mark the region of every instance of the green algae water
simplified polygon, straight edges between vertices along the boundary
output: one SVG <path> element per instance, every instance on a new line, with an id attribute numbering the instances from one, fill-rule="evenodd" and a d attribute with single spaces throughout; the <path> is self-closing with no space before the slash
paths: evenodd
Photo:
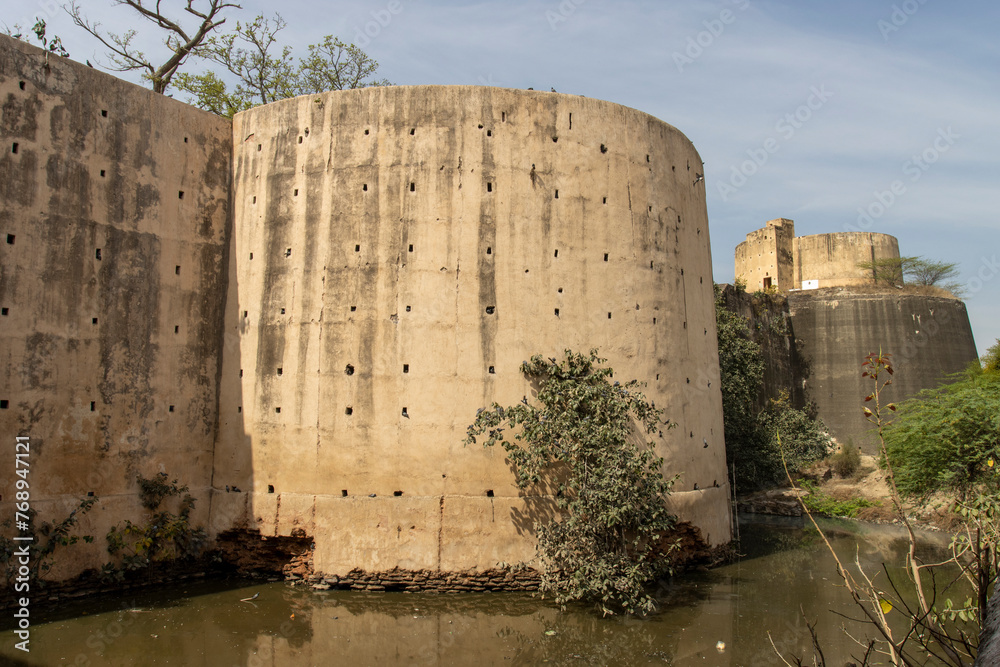
<path id="1" fill-rule="evenodd" d="M 323 591 L 280 583 L 198 582 L 108 599 L 81 601 L 38 612 L 32 619 L 29 654 L 16 650 L 12 623 L 4 619 L 0 664 L 53 666 L 66 665 L 257 667 L 343 665 L 652 665 L 742 667 L 780 664 L 769 642 L 788 654 L 811 658 L 811 640 L 802 613 L 816 626 L 828 665 L 843 665 L 850 656 L 863 653 L 843 629 L 863 639 L 866 628 L 837 615 L 859 616 L 836 575 L 836 565 L 817 535 L 798 520 L 744 517 L 740 524 L 742 558 L 726 566 L 684 574 L 655 588 L 661 611 L 646 619 L 603 617 L 586 606 L 563 610 L 530 595 L 505 593 L 444 595 Z M 906 546 L 903 532 L 895 527 L 826 520 L 822 526 L 844 563 L 858 559 L 867 572 L 885 577 L 882 566 L 901 578 Z M 944 548 L 947 537 L 930 535 L 931 550 Z"/>

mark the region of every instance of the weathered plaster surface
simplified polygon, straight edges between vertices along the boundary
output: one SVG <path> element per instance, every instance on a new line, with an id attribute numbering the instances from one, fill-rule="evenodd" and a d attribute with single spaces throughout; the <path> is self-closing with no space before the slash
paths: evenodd
<path id="1" fill-rule="evenodd" d="M 128 84 L 0 35 L 0 139 L 0 242 L 0 282 L 2 358 L 0 433 L 31 435 L 33 502 L 42 518 L 62 518 L 90 491 L 102 499 L 80 527 L 98 540 L 73 547 L 54 576 L 65 577 L 107 561 L 102 538 L 112 524 L 141 517 L 135 477 L 165 470 L 199 498 L 196 520 L 214 536 L 229 529 L 259 529 L 263 535 L 315 536 L 315 569 L 336 575 L 354 569 L 471 570 L 532 558 L 532 521 L 553 511 L 552 498 L 524 496 L 514 486 L 502 452 L 462 446 L 465 429 L 480 407 L 532 394 L 517 368 L 527 356 L 598 347 L 622 379 L 639 378 L 676 427 L 656 440 L 667 473 L 682 472 L 672 504 L 715 545 L 730 539 L 707 218 L 699 155 L 680 132 L 655 118 L 614 104 L 565 95 L 467 87 L 378 88 L 298 98 L 244 112 L 233 123 Z M 0 512 L 11 513 L 12 476 L 0 468 Z"/>

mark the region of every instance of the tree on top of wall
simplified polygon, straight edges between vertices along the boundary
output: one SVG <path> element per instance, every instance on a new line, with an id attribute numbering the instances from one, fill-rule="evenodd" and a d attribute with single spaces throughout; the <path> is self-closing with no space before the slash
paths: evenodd
<path id="1" fill-rule="evenodd" d="M 88 20 L 75 0 L 66 9 L 76 25 L 87 31 L 106 47 L 109 64 L 101 65 L 113 71 L 141 71 L 144 78 L 150 81 L 154 92 L 164 93 L 181 66 L 208 37 L 210 33 L 226 21 L 219 14 L 227 8 L 242 8 L 237 4 L 221 0 L 206 0 L 207 6 L 203 10 L 195 7 L 196 0 L 187 0 L 184 11 L 196 18 L 197 22 L 193 28 L 184 27 L 180 19 L 170 18 L 160 10 L 159 0 L 154 4 L 147 0 L 114 0 L 114 5 L 123 5 L 134 10 L 143 18 L 166 32 L 165 44 L 169 51 L 165 61 L 159 64 L 155 63 L 132 43 L 138 33 L 134 28 L 119 34 L 101 31 L 99 23 Z"/>
<path id="2" fill-rule="evenodd" d="M 857 263 L 858 268 L 871 273 L 872 283 L 876 286 L 901 288 L 905 282 L 916 285 L 939 287 L 950 292 L 956 296 L 961 296 L 963 291 L 961 285 L 956 281 L 958 274 L 957 264 L 930 260 L 920 257 L 900 257 L 898 258 L 884 258 Z"/>
<path id="3" fill-rule="evenodd" d="M 222 74 L 237 81 L 231 88 L 214 70 L 194 75 L 186 73 L 178 75 L 176 83 L 178 88 L 192 95 L 191 102 L 201 108 L 226 117 L 255 106 L 300 95 L 364 87 L 390 85 L 386 79 L 373 79 L 379 64 L 356 45 L 345 43 L 331 35 L 325 36 L 322 41 L 307 47 L 308 54 L 296 62 L 289 46 L 279 47 L 277 35 L 287 25 L 277 13 L 272 19 L 259 15 L 250 23 L 237 23 L 234 32 L 211 37 L 195 50 L 197 55 L 224 68 Z"/>

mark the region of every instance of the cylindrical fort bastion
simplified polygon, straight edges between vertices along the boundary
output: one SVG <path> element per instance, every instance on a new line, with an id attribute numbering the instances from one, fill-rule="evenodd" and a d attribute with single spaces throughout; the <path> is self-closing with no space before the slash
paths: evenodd
<path id="1" fill-rule="evenodd" d="M 564 350 L 599 349 L 619 378 L 648 382 L 646 393 L 676 426 L 655 439 L 667 474 L 682 473 L 671 500 L 674 511 L 699 527 L 708 544 L 730 540 L 730 518 L 713 300 L 713 284 L 702 163 L 692 144 L 677 129 L 642 112 L 578 96 L 496 88 L 420 86 L 358 89 L 295 98 L 245 111 L 234 118 L 234 220 L 214 485 L 237 487 L 250 497 L 246 518 L 265 535 L 307 535 L 315 538 L 314 569 L 334 575 L 360 569 L 463 570 L 529 561 L 534 555 L 533 522 L 543 518 L 515 485 L 502 450 L 463 445 L 466 429 L 482 406 L 512 404 L 533 393 L 518 368 L 534 353 L 561 358 Z M 243 493 L 216 494 L 213 499 L 214 533 L 223 530 L 242 513 Z"/>

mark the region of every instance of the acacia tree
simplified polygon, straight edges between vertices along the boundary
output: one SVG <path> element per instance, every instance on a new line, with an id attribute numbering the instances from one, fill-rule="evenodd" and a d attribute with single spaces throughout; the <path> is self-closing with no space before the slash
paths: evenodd
<path id="1" fill-rule="evenodd" d="M 279 47 L 277 35 L 287 25 L 277 13 L 272 19 L 260 15 L 248 23 L 237 23 L 235 31 L 224 35 L 212 36 L 196 49 L 196 55 L 220 66 L 236 80 L 236 85 L 230 89 L 223 77 L 212 71 L 194 75 L 182 72 L 177 78 L 176 87 L 192 95 L 192 103 L 211 112 L 228 117 L 255 106 L 298 95 L 389 84 L 386 80 L 373 78 L 379 64 L 358 47 L 328 35 L 320 43 L 307 46 L 308 55 L 295 62 L 290 46 Z"/>
<path id="2" fill-rule="evenodd" d="M 100 41 L 108 50 L 107 55 L 111 64 L 101 64 L 112 71 L 141 71 L 144 78 L 150 81 L 154 92 L 164 93 L 182 64 L 208 38 L 209 34 L 225 22 L 225 18 L 220 18 L 220 13 L 227 8 L 241 8 L 240 5 L 224 0 L 205 0 L 200 6 L 208 5 L 203 10 L 195 6 L 197 0 L 186 0 L 184 11 L 200 20 L 193 29 L 183 27 L 179 19 L 170 18 L 160 10 L 161 0 L 113 0 L 116 6 L 123 5 L 134 10 L 144 19 L 153 23 L 167 33 L 165 44 L 170 52 L 163 64 L 157 64 L 132 44 L 138 32 L 134 28 L 119 34 L 102 32 L 99 23 L 88 20 L 75 0 L 66 9 L 76 25 L 82 28 Z"/>
<path id="3" fill-rule="evenodd" d="M 612 381 L 613 370 L 604 366 L 595 349 L 585 356 L 567 350 L 562 361 L 537 355 L 522 364 L 521 373 L 538 384 L 537 407 L 524 400 L 507 408 L 494 403 L 491 409 L 481 409 L 469 429 L 465 444 L 476 443 L 476 436 L 487 435 L 484 446 L 503 445 L 519 488 L 539 487 L 547 482 L 556 485 L 556 502 L 563 515 L 546 523 L 536 522 L 537 550 L 543 565 L 541 591 L 552 593 L 559 604 L 579 600 L 596 602 L 606 615 L 620 609 L 630 613 L 647 613 L 655 607 L 655 602 L 644 590 L 644 586 L 667 568 L 659 544 L 676 522 L 664 505 L 675 479 L 666 480 L 661 473 L 662 463 L 645 437 L 668 427 L 661 420 L 661 412 L 639 391 L 640 383 Z"/>

